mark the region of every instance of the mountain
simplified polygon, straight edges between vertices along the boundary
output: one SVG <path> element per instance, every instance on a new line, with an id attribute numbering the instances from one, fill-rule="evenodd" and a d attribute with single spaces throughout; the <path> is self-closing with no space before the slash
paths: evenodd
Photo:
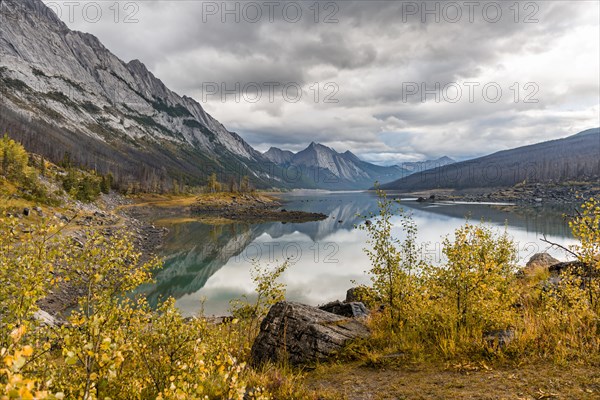
<path id="1" fill-rule="evenodd" d="M 410 191 L 443 188 L 458 189 L 496 187 L 509 187 L 521 182 L 534 183 L 580 181 L 598 182 L 600 178 L 600 128 L 593 128 L 568 137 L 498 152 L 487 156 L 436 168 L 420 173 L 414 174 L 386 184 L 381 187 L 390 190 Z"/>
<path id="2" fill-rule="evenodd" d="M 291 152 L 275 148 L 270 149 L 262 156 L 282 167 L 288 183 L 296 187 L 340 190 L 341 189 L 366 189 L 372 186 L 375 181 L 388 182 L 408 174 L 408 171 L 396 165 L 392 166 L 380 166 L 363 161 L 349 151 L 340 153 L 324 145 L 312 142 L 307 148 L 295 154 Z"/>
<path id="3" fill-rule="evenodd" d="M 598 134 L 600 132 L 600 128 L 593 128 L 577 133 L 579 134 L 573 135 L 576 136 L 581 136 Z"/>
<path id="4" fill-rule="evenodd" d="M 318 143 L 312 142 L 307 148 L 295 154 L 293 152 L 273 147 L 263 154 L 263 157 L 283 168 L 290 183 L 296 187 L 330 189 L 364 189 L 372 186 L 375 181 L 382 183 L 390 181 L 432 168 L 450 164 L 455 162 L 450 158 L 445 156 L 437 159 L 417 162 L 405 162 L 400 165 L 380 166 L 362 160 L 350 151 L 339 153 L 333 149 Z"/>
<path id="5" fill-rule="evenodd" d="M 263 157 L 268 160 L 276 164 L 280 165 L 289 163 L 294 155 L 291 151 L 283 150 L 275 147 L 271 147 L 267 152 L 263 153 Z"/>
<path id="6" fill-rule="evenodd" d="M 400 164 L 401 167 L 412 173 L 422 172 L 433 168 L 440 167 L 451 164 L 457 162 L 450 157 L 444 156 L 434 160 L 430 160 L 415 162 L 404 162 Z"/>
<path id="7" fill-rule="evenodd" d="M 285 179 L 275 179 L 278 169 L 235 133 L 229 131 L 194 100 L 171 91 L 138 60 L 124 62 L 113 54 L 93 35 L 71 30 L 40 0 L 3 0 L 0 4 L 0 130 L 23 143 L 28 150 L 41 154 L 57 163 L 66 158 L 75 163 L 104 173 L 111 172 L 121 185 L 141 183 L 142 188 L 169 188 L 176 184 L 202 185 L 210 173 L 219 172 L 221 181 L 247 174 L 258 187 L 285 186 Z"/>

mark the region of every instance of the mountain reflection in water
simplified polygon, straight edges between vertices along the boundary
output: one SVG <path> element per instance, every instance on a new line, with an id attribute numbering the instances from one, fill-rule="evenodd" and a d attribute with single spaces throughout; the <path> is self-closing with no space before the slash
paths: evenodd
<path id="1" fill-rule="evenodd" d="M 277 222 L 254 224 L 237 223 L 224 225 L 210 225 L 194 222 L 172 225 L 161 254 L 165 257 L 164 268 L 155 274 L 155 284 L 142 286 L 139 290 L 147 294 L 151 303 L 156 305 L 160 298 L 173 297 L 186 315 L 197 313 L 203 306 L 206 315 L 227 313 L 229 300 L 247 294 L 251 299 L 252 285 L 250 270 L 253 262 L 276 264 L 290 258 L 292 264 L 282 278 L 288 287 L 287 295 L 289 299 L 316 304 L 344 297 L 353 280 L 359 283 L 368 283 L 368 276 L 364 273 L 370 266 L 364 250 L 366 234 L 353 227 L 363 221 L 359 216 L 377 212 L 376 197 L 371 193 L 350 192 L 338 193 L 310 193 L 285 195 L 287 209 L 326 213 L 330 217 L 322 221 L 289 224 Z M 442 238 L 464 223 L 466 215 L 475 223 L 481 220 L 501 230 L 506 225 L 510 234 L 517 243 L 522 264 L 534 253 L 547 250 L 547 246 L 539 240 L 543 234 L 563 244 L 574 243 L 562 213 L 572 211 L 573 207 L 524 206 L 489 204 L 419 203 L 412 201 L 401 201 L 401 207 L 412 215 L 419 229 L 418 241 L 423 245 L 423 256 L 432 262 L 442 262 L 441 245 Z M 560 258 L 566 258 L 561 252 L 550 249 L 549 252 Z M 403 231 L 395 227 L 394 234 L 401 238 Z"/>

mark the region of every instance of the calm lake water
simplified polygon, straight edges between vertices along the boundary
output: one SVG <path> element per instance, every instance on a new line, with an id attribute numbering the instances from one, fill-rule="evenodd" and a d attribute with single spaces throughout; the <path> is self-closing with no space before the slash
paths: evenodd
<path id="1" fill-rule="evenodd" d="M 369 280 L 365 272 L 369 267 L 369 262 L 363 251 L 367 234 L 353 227 L 363 221 L 357 214 L 365 215 L 377 211 L 375 194 L 355 192 L 295 192 L 283 196 L 286 209 L 319 212 L 329 215 L 327 220 L 297 224 L 281 223 L 210 225 L 195 222 L 172 225 L 161 254 L 165 257 L 164 268 L 156 273 L 156 283 L 142 288 L 152 303 L 169 296 L 176 298 L 178 307 L 187 315 L 197 314 L 202 308 L 207 315 L 222 315 L 227 313 L 230 300 L 246 294 L 250 297 L 253 289 L 250 272 L 254 261 L 274 265 L 289 258 L 292 264 L 281 279 L 287 284 L 287 298 L 315 305 L 345 297 L 346 290 L 353 286 L 352 281 L 367 284 Z M 443 263 L 441 245 L 444 237 L 463 224 L 467 215 L 473 221 L 483 221 L 501 232 L 506 224 L 509 233 L 517 244 L 522 265 L 534 252 L 547 251 L 560 259 L 567 259 L 561 251 L 551 249 L 539 239 L 545 234 L 548 239 L 567 245 L 575 242 L 562 215 L 574 207 L 526 206 L 499 204 L 420 203 L 409 199 L 401 199 L 401 206 L 412 215 L 419 229 L 418 240 L 423 245 L 423 256 L 432 262 Z M 398 226 L 394 232 L 397 237 L 403 238 L 402 230 Z"/>

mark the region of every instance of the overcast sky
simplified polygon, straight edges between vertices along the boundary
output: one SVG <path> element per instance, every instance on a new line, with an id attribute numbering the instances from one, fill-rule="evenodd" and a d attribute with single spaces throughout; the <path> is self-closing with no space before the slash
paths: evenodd
<path id="1" fill-rule="evenodd" d="M 173 91 L 196 98 L 210 114 L 262 152 L 273 146 L 298 151 L 314 140 L 342 151 L 350 150 L 365 160 L 383 164 L 425 159 L 446 155 L 461 160 L 512 147 L 561 137 L 600 125 L 600 10 L 598 1 L 477 2 L 327 1 L 275 1 L 207 2 L 191 0 L 145 1 L 91 1 L 67 2 L 45 0 L 71 28 L 95 34 L 106 47 L 125 61 L 139 59 Z"/>

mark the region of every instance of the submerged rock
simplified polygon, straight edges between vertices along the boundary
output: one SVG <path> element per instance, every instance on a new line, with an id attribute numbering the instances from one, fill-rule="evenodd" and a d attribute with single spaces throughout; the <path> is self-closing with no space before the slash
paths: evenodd
<path id="1" fill-rule="evenodd" d="M 340 350 L 350 341 L 354 339 L 368 337 L 370 333 L 369 329 L 362 323 L 354 319 L 346 318 L 300 303 L 283 301 L 274 305 L 262 322 L 260 332 L 252 347 L 252 362 L 257 365 L 269 361 L 287 361 L 293 365 L 312 363 L 323 360 Z"/>

